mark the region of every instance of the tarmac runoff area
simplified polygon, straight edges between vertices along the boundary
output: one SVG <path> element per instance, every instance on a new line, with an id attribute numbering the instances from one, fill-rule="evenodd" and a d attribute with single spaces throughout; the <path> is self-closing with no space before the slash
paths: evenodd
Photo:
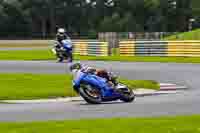
<path id="1" fill-rule="evenodd" d="M 81 61 L 81 63 L 91 65 L 96 67 L 105 68 L 121 76 L 129 79 L 150 80 L 155 80 L 161 83 L 161 90 L 171 94 L 155 94 L 159 92 L 148 90 L 145 95 L 141 95 L 147 90 L 141 89 L 134 92 L 137 96 L 134 102 L 130 103 L 126 103 L 114 102 L 105 104 L 97 105 L 89 105 L 79 97 L 73 98 L 65 98 L 51 99 L 51 101 L 45 101 L 41 102 L 40 100 L 35 102 L 31 101 L 24 103 L 11 104 L 1 103 L 0 106 L 0 121 L 20 121 L 24 122 L 26 121 L 61 120 L 71 119 L 92 118 L 101 118 L 124 117 L 135 117 L 158 116 L 190 115 L 195 114 L 200 114 L 200 108 L 199 104 L 200 98 L 200 81 L 199 83 L 200 75 L 200 64 L 195 64 L 187 63 L 189 64 L 179 63 L 180 64 L 172 63 L 139 63 L 114 62 L 92 61 Z M 42 73 L 59 74 L 68 73 L 66 65 L 63 63 L 56 63 L 53 61 L 0 61 L 0 72 L 9 73 Z M 162 83 L 172 83 L 178 85 L 179 90 L 175 90 L 173 85 Z M 187 86 L 187 90 L 186 88 L 182 90 L 183 86 Z"/>

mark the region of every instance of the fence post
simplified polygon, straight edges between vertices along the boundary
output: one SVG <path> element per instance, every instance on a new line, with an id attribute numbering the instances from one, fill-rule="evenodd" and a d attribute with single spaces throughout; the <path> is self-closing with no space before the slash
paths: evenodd
<path id="1" fill-rule="evenodd" d="M 117 33 L 115 32 L 107 32 L 103 33 L 99 33 L 98 35 L 98 39 L 101 41 L 108 42 L 108 54 L 111 55 L 112 55 L 112 49 L 114 48 L 118 48 L 119 46 L 119 38 Z"/>

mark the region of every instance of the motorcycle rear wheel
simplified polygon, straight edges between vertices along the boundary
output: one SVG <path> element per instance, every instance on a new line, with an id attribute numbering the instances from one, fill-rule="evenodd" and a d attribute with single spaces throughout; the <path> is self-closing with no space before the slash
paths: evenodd
<path id="1" fill-rule="evenodd" d="M 79 91 L 80 94 L 87 103 L 94 104 L 100 104 L 102 102 L 102 98 L 101 93 L 98 89 L 93 86 L 89 84 L 81 84 L 81 88 L 80 86 Z"/>

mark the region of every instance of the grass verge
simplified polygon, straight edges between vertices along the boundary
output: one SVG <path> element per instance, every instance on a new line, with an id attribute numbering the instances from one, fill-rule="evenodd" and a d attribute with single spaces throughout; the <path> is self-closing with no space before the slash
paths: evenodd
<path id="1" fill-rule="evenodd" d="M 49 60 L 56 59 L 56 58 L 52 53 L 50 49 L 48 50 L 20 50 L 8 51 L 10 50 L 6 51 L 0 51 L 0 60 Z"/>
<path id="2" fill-rule="evenodd" d="M 182 33 L 169 36 L 163 39 L 166 40 L 200 40 L 200 29 L 196 29 L 198 30 L 189 31 L 191 32 L 186 32 Z"/>
<path id="3" fill-rule="evenodd" d="M 133 56 L 110 56 L 106 57 L 88 56 L 81 56 L 75 55 L 75 60 L 89 60 L 108 61 L 117 61 L 136 62 L 161 62 L 165 63 L 166 62 L 185 63 L 200 63 L 200 57 L 151 57 Z M 28 51 L 24 50 L 17 50 L 15 51 L 1 51 L 0 54 L 0 60 L 56 60 L 56 58 L 52 53 L 50 50 L 32 50 Z"/>
<path id="4" fill-rule="evenodd" d="M 72 89 L 72 77 L 71 75 L 57 74 L 0 74 L 0 100 L 4 100 L 11 99 L 9 100 L 24 99 L 29 99 L 50 98 L 61 97 L 72 96 L 76 96 L 75 92 Z M 134 88 L 144 88 L 155 89 L 159 89 L 159 85 L 155 81 L 141 80 L 129 80 L 123 79 L 122 82 L 127 84 L 129 87 Z"/>
<path id="5" fill-rule="evenodd" d="M 0 48 L 33 48 L 46 47 L 50 47 L 50 45 L 46 44 L 37 44 L 39 43 L 33 44 L 29 44 L 23 43 L 25 44 L 0 44 Z"/>
<path id="6" fill-rule="evenodd" d="M 102 119 L 79 120 L 57 121 L 40 122 L 20 123 L 0 123 L 0 128 L 2 133 L 95 133 L 101 133 L 107 131 L 110 133 L 144 133 L 163 133 L 161 132 L 168 133 L 199 133 L 200 131 L 200 116 L 198 115 L 196 116 L 182 116 L 170 117 L 148 118 L 124 118 Z"/>

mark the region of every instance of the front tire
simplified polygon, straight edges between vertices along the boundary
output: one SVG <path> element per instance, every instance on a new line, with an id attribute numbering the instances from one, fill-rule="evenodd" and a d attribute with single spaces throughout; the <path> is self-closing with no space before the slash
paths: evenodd
<path id="1" fill-rule="evenodd" d="M 63 62 L 64 59 L 62 54 L 61 51 L 56 50 L 57 63 L 58 62 Z"/>
<path id="2" fill-rule="evenodd" d="M 72 62 L 73 61 L 73 57 L 72 53 L 69 53 L 67 58 L 68 62 Z"/>
<path id="3" fill-rule="evenodd" d="M 135 95 L 132 89 L 128 89 L 128 91 L 121 90 L 120 92 L 122 96 L 120 99 L 121 101 L 126 102 L 130 102 L 134 101 L 135 97 Z"/>
<path id="4" fill-rule="evenodd" d="M 91 104 L 99 104 L 103 101 L 102 100 L 101 92 L 96 88 L 95 87 L 88 84 L 81 84 L 81 87 L 79 88 L 79 92 L 81 96 L 82 96 L 85 101 Z M 92 95 L 90 92 L 90 91 L 96 93 L 96 96 Z"/>

